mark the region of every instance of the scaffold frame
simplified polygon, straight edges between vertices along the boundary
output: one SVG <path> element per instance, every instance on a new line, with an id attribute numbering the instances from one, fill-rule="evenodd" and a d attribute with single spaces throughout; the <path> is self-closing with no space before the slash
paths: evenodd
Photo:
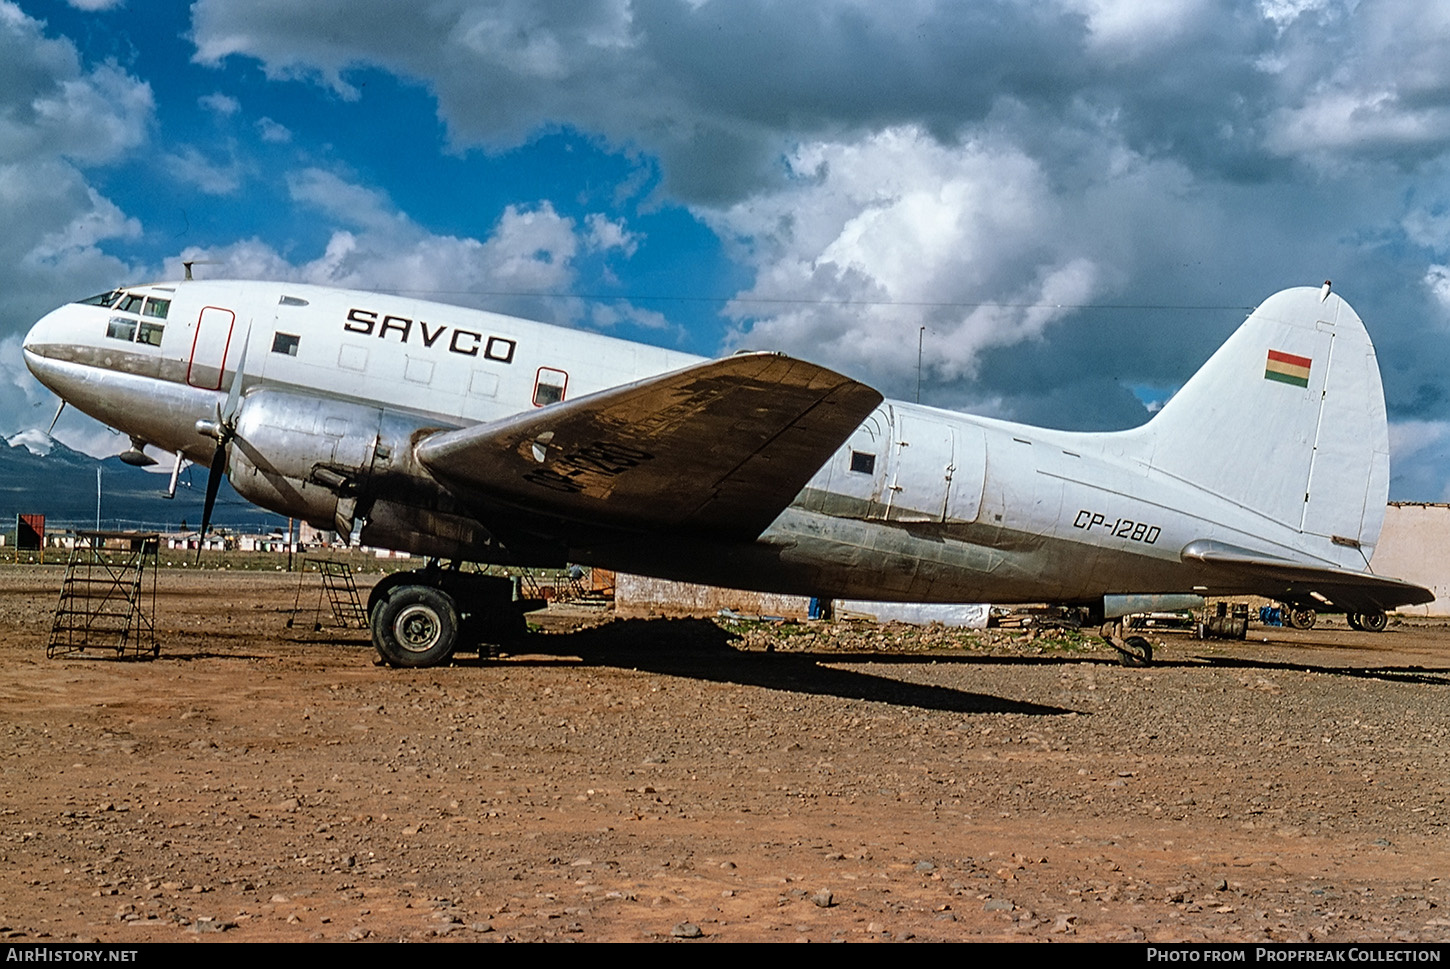
<path id="1" fill-rule="evenodd" d="M 159 655 L 155 618 L 159 534 L 105 531 L 75 531 L 46 653 L 48 658 L 97 650 L 109 651 L 120 658 L 151 659 Z"/>

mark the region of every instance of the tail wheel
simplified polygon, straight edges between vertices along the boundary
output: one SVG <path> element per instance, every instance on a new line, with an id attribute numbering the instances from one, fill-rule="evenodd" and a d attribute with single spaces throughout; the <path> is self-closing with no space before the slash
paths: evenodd
<path id="1" fill-rule="evenodd" d="M 387 596 L 379 601 L 372 615 L 373 643 L 384 660 L 391 666 L 417 668 L 436 666 L 447 662 L 458 644 L 459 618 L 452 599 L 441 591 L 427 586 L 403 585 L 390 590 Z"/>
<path id="2" fill-rule="evenodd" d="M 1152 646 L 1149 640 L 1140 636 L 1129 636 L 1122 641 L 1122 646 L 1118 648 L 1120 664 L 1125 667 L 1146 667 L 1151 665 L 1153 656 Z"/>

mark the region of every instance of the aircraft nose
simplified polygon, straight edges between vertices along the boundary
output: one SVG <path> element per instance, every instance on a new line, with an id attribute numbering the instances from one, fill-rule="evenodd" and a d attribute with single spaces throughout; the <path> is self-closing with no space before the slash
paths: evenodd
<path id="1" fill-rule="evenodd" d="M 57 342 L 54 338 L 58 323 L 58 318 L 65 312 L 63 307 L 52 311 L 33 324 L 23 340 L 22 349 L 28 354 L 41 354 L 45 345 Z"/>
<path id="2" fill-rule="evenodd" d="M 44 317 L 33 325 L 25 336 L 22 343 L 22 348 L 27 354 L 35 352 L 35 349 L 40 345 L 43 338 L 43 334 L 45 319 Z"/>
<path id="3" fill-rule="evenodd" d="M 64 323 L 67 307 L 61 307 L 44 316 L 34 324 L 25 336 L 22 343 L 23 357 L 30 372 L 47 387 L 51 386 L 51 381 L 47 379 L 54 368 L 54 349 L 64 343 Z"/>

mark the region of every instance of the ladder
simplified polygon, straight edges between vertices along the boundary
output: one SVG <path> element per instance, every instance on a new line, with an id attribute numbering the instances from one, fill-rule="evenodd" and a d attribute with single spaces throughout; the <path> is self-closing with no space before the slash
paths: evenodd
<path id="1" fill-rule="evenodd" d="M 344 628 L 369 628 L 366 610 L 360 598 L 352 573 L 347 563 L 330 559 L 304 558 L 292 617 L 288 619 L 287 627 L 293 627 L 300 609 L 300 601 L 303 583 L 308 567 L 315 567 L 321 579 L 317 602 L 314 612 L 313 632 L 322 629 L 322 599 L 327 598 L 334 625 Z"/>

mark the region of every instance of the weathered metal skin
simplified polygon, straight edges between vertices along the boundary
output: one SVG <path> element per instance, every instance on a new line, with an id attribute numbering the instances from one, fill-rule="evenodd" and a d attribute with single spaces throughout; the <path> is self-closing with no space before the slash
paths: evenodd
<path id="1" fill-rule="evenodd" d="M 378 406 L 265 387 L 248 395 L 239 413 L 229 475 L 239 495 L 263 507 L 305 519 L 317 527 L 350 534 L 355 526 L 361 526 L 360 539 L 370 545 L 408 551 L 414 554 L 472 560 L 492 560 L 503 554 L 486 529 L 416 464 L 412 448 L 417 439 L 441 429 L 437 422 L 386 411 Z"/>
<path id="2" fill-rule="evenodd" d="M 25 360 L 35 376 L 71 404 L 153 448 L 207 464 L 216 450 L 223 408 L 238 403 L 228 471 L 239 493 L 258 504 L 376 545 L 458 560 L 590 563 L 668 578 L 800 594 L 928 602 L 1092 602 L 1123 594 L 1260 592 L 1301 600 L 1322 586 L 1352 609 L 1382 609 L 1429 593 L 1367 572 L 1388 490 L 1388 444 L 1377 361 L 1358 315 L 1327 288 L 1289 290 L 1269 298 L 1153 420 L 1136 430 L 1101 434 L 1060 432 L 886 400 L 851 380 L 790 358 L 714 361 L 492 314 L 367 293 L 280 284 L 187 282 L 125 291 L 169 306 L 163 327 L 93 302 L 62 307 L 38 322 L 25 341 Z M 723 478 L 715 491 L 661 468 L 714 466 L 683 453 L 745 439 L 756 419 L 773 429 L 739 459 L 760 471 Z M 730 534 L 731 509 L 749 509 L 753 482 L 776 482 L 767 510 Z M 768 398 L 731 394 L 751 382 L 801 406 L 784 424 Z M 550 414 L 581 435 L 566 448 L 550 429 Z M 819 426 L 834 435 L 819 452 L 806 445 Z M 798 458 L 839 447 L 818 469 Z M 831 419 L 830 408 L 850 405 L 850 426 Z M 697 374 L 693 384 L 671 385 L 671 374 Z M 659 488 L 661 514 L 650 521 L 653 488 Z"/>
<path id="3" fill-rule="evenodd" d="M 220 395 L 167 380 L 158 380 L 134 371 L 138 368 L 112 372 L 99 365 L 66 359 L 80 354 L 62 353 L 56 344 L 43 344 L 26 350 L 27 364 L 38 379 L 71 405 L 93 416 L 106 413 L 112 417 L 112 425 L 165 451 L 182 451 L 189 460 L 200 463 L 208 461 L 216 442 L 196 433 L 195 421 L 213 415 Z"/>

